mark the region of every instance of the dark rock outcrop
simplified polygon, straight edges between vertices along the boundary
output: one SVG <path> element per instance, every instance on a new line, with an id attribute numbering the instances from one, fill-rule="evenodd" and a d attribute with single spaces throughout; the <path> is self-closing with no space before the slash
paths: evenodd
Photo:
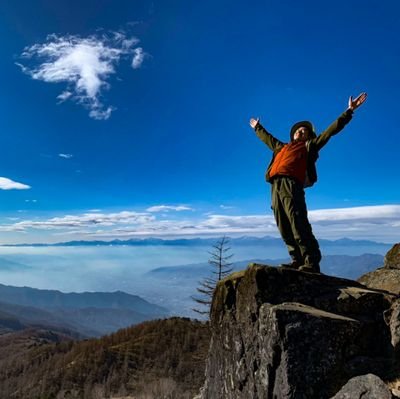
<path id="1" fill-rule="evenodd" d="M 354 281 L 321 275 L 299 272 L 295 270 L 252 264 L 244 271 L 233 274 L 218 284 L 214 296 L 211 311 L 211 323 L 212 335 L 206 373 L 206 380 L 200 395 L 202 399 L 265 399 L 328 399 L 335 395 L 352 377 L 372 373 L 384 379 L 391 368 L 393 357 L 390 329 L 384 321 L 383 312 L 390 308 L 396 296 L 387 292 L 370 289 Z"/>
<path id="2" fill-rule="evenodd" d="M 388 252 L 385 257 L 384 266 L 385 267 L 391 269 L 396 269 L 400 270 L 400 243 L 396 243 Z"/>
<path id="3" fill-rule="evenodd" d="M 392 305 L 390 309 L 384 312 L 385 320 L 390 329 L 391 335 L 391 342 L 394 349 L 396 353 L 400 353 L 400 299 L 397 299 Z"/>
<path id="4" fill-rule="evenodd" d="M 400 295 L 400 243 L 397 243 L 389 250 L 385 257 L 383 267 L 379 268 L 374 271 L 367 273 L 359 278 L 358 281 L 363 284 L 370 288 L 386 290 L 387 291 Z"/>
<path id="5" fill-rule="evenodd" d="M 349 380 L 348 383 L 331 399 L 392 399 L 392 395 L 391 392 L 385 383 L 378 376 L 371 374 L 355 377 Z"/>

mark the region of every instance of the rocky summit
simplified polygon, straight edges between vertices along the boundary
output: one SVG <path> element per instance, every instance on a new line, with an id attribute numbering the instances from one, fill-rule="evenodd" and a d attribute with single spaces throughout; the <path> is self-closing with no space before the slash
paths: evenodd
<path id="1" fill-rule="evenodd" d="M 384 265 L 376 270 L 368 273 L 360 277 L 358 281 L 367 286 L 371 288 L 374 288 L 386 290 L 396 294 L 400 295 L 400 243 L 397 243 L 389 250 L 384 259 Z"/>
<path id="2" fill-rule="evenodd" d="M 384 265 L 376 270 L 361 276 L 358 281 L 370 288 L 381 289 L 386 290 L 397 295 L 397 299 L 392 304 L 390 308 L 384 314 L 385 320 L 390 329 L 391 335 L 391 344 L 398 360 L 400 360 L 400 243 L 397 243 L 389 250 L 384 259 Z M 396 397 L 400 397 L 400 371 L 396 375 L 396 383 L 394 384 L 396 393 Z M 398 369 L 400 370 L 400 363 Z"/>
<path id="3" fill-rule="evenodd" d="M 206 369 L 206 380 L 198 398 L 205 399 L 311 399 L 349 398 L 354 399 L 393 398 L 387 382 L 396 380 L 398 355 L 394 347 L 398 342 L 396 334 L 400 329 L 399 323 L 390 325 L 391 320 L 399 316 L 400 307 L 392 307 L 398 295 L 386 291 L 369 288 L 356 281 L 258 264 L 251 264 L 246 270 L 232 274 L 218 284 L 214 294 L 210 315 L 212 334 Z"/>

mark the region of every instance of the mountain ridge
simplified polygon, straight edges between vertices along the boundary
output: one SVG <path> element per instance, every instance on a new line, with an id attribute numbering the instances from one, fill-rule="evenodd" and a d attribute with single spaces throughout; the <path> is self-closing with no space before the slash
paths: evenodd
<path id="1" fill-rule="evenodd" d="M 149 302 L 138 296 L 119 291 L 110 293 L 104 292 L 65 293 L 55 290 L 44 290 L 28 287 L 17 287 L 0 284 L 0 306 L 5 312 L 14 317 L 23 325 L 39 325 L 45 328 L 60 330 L 71 330 L 77 334 L 87 337 L 104 335 L 128 326 L 152 319 L 165 317 L 170 313 L 166 308 Z"/>
<path id="2" fill-rule="evenodd" d="M 212 245 L 218 237 L 206 238 L 187 238 L 165 239 L 154 237 L 146 238 L 133 238 L 126 240 L 117 239 L 108 241 L 102 240 L 77 240 L 54 243 L 33 243 L 29 244 L 25 243 L 15 244 L 1 244 L 0 247 L 46 247 L 69 246 L 159 246 L 183 246 Z M 240 237 L 231 237 L 229 243 L 239 245 L 258 245 L 268 243 L 274 243 L 282 245 L 281 239 L 276 237 L 268 236 L 257 237 L 253 236 L 242 236 Z M 357 245 L 374 245 L 391 247 L 391 244 L 369 240 L 355 240 L 345 237 L 335 240 L 321 239 L 319 240 L 322 245 Z"/>
<path id="3" fill-rule="evenodd" d="M 0 301 L 8 302 L 21 305 L 37 305 L 44 308 L 71 307 L 76 308 L 91 307 L 105 307 L 129 309 L 135 310 L 134 306 L 139 306 L 143 309 L 152 313 L 159 314 L 168 311 L 160 306 L 151 304 L 139 296 L 126 293 L 120 290 L 112 292 L 91 292 L 85 291 L 80 293 L 76 292 L 71 292 L 65 293 L 59 290 L 41 289 L 25 286 L 19 287 L 8 285 L 0 284 Z"/>
<path id="4" fill-rule="evenodd" d="M 372 270 L 382 264 L 384 259 L 383 255 L 366 253 L 361 255 L 324 255 L 322 261 L 321 266 L 325 274 L 336 275 L 340 274 L 337 266 L 344 267 L 346 273 L 342 277 L 354 278 L 358 277 L 362 274 Z M 211 270 L 207 261 L 200 263 L 186 264 L 171 266 L 161 266 L 150 270 L 144 275 L 151 277 L 162 276 L 187 277 L 189 278 L 205 276 L 207 271 Z M 288 258 L 275 259 L 261 258 L 255 258 L 251 259 L 241 260 L 232 263 L 232 267 L 236 271 L 243 269 L 250 263 L 257 263 L 268 264 L 274 266 L 287 262 Z"/>

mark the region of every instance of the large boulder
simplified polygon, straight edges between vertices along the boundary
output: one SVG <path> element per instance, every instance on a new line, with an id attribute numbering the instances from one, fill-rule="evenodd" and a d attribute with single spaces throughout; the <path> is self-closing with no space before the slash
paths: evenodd
<path id="1" fill-rule="evenodd" d="M 369 375 L 358 376 L 351 379 L 346 384 L 332 399 L 392 399 L 392 394 L 390 390 L 384 382 L 378 376 L 371 374 L 367 374 Z"/>
<path id="2" fill-rule="evenodd" d="M 358 281 L 366 286 L 371 288 L 384 290 L 400 295 L 400 243 L 397 243 L 389 250 L 385 257 L 383 267 L 379 268 L 374 271 L 367 273 L 359 278 Z"/>
<path id="3" fill-rule="evenodd" d="M 211 323 L 212 335 L 206 372 L 206 380 L 201 393 L 201 399 L 249 399 L 328 399 L 335 395 L 352 377 L 372 373 L 384 379 L 392 358 L 392 348 L 389 327 L 384 323 L 383 312 L 389 309 L 395 297 L 388 293 L 367 288 L 354 281 L 317 274 L 312 274 L 289 269 L 253 264 L 244 271 L 233 274 L 218 284 L 214 294 L 211 312 Z"/>

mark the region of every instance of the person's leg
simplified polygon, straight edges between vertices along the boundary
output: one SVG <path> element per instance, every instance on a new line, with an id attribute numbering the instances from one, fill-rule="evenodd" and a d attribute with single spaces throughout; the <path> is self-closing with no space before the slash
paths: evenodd
<path id="1" fill-rule="evenodd" d="M 292 260 L 292 264 L 283 264 L 282 266 L 297 268 L 303 264 L 304 264 L 304 260 L 302 257 L 301 252 L 298 246 L 295 238 L 292 232 L 292 227 L 290 221 L 287 216 L 285 209 L 284 204 L 281 197 L 282 194 L 281 189 L 281 179 L 276 179 L 272 184 L 271 193 L 272 201 L 271 208 L 272 208 L 277 225 L 282 238 L 286 245 L 290 256 Z"/>
<path id="2" fill-rule="evenodd" d="M 321 254 L 318 242 L 315 237 L 308 219 L 304 189 L 296 182 L 290 179 L 286 179 L 283 183 L 285 185 L 286 195 L 282 200 L 285 211 L 291 227 L 292 234 L 299 249 L 305 266 L 304 270 L 320 272 L 319 265 L 321 258 Z"/>

